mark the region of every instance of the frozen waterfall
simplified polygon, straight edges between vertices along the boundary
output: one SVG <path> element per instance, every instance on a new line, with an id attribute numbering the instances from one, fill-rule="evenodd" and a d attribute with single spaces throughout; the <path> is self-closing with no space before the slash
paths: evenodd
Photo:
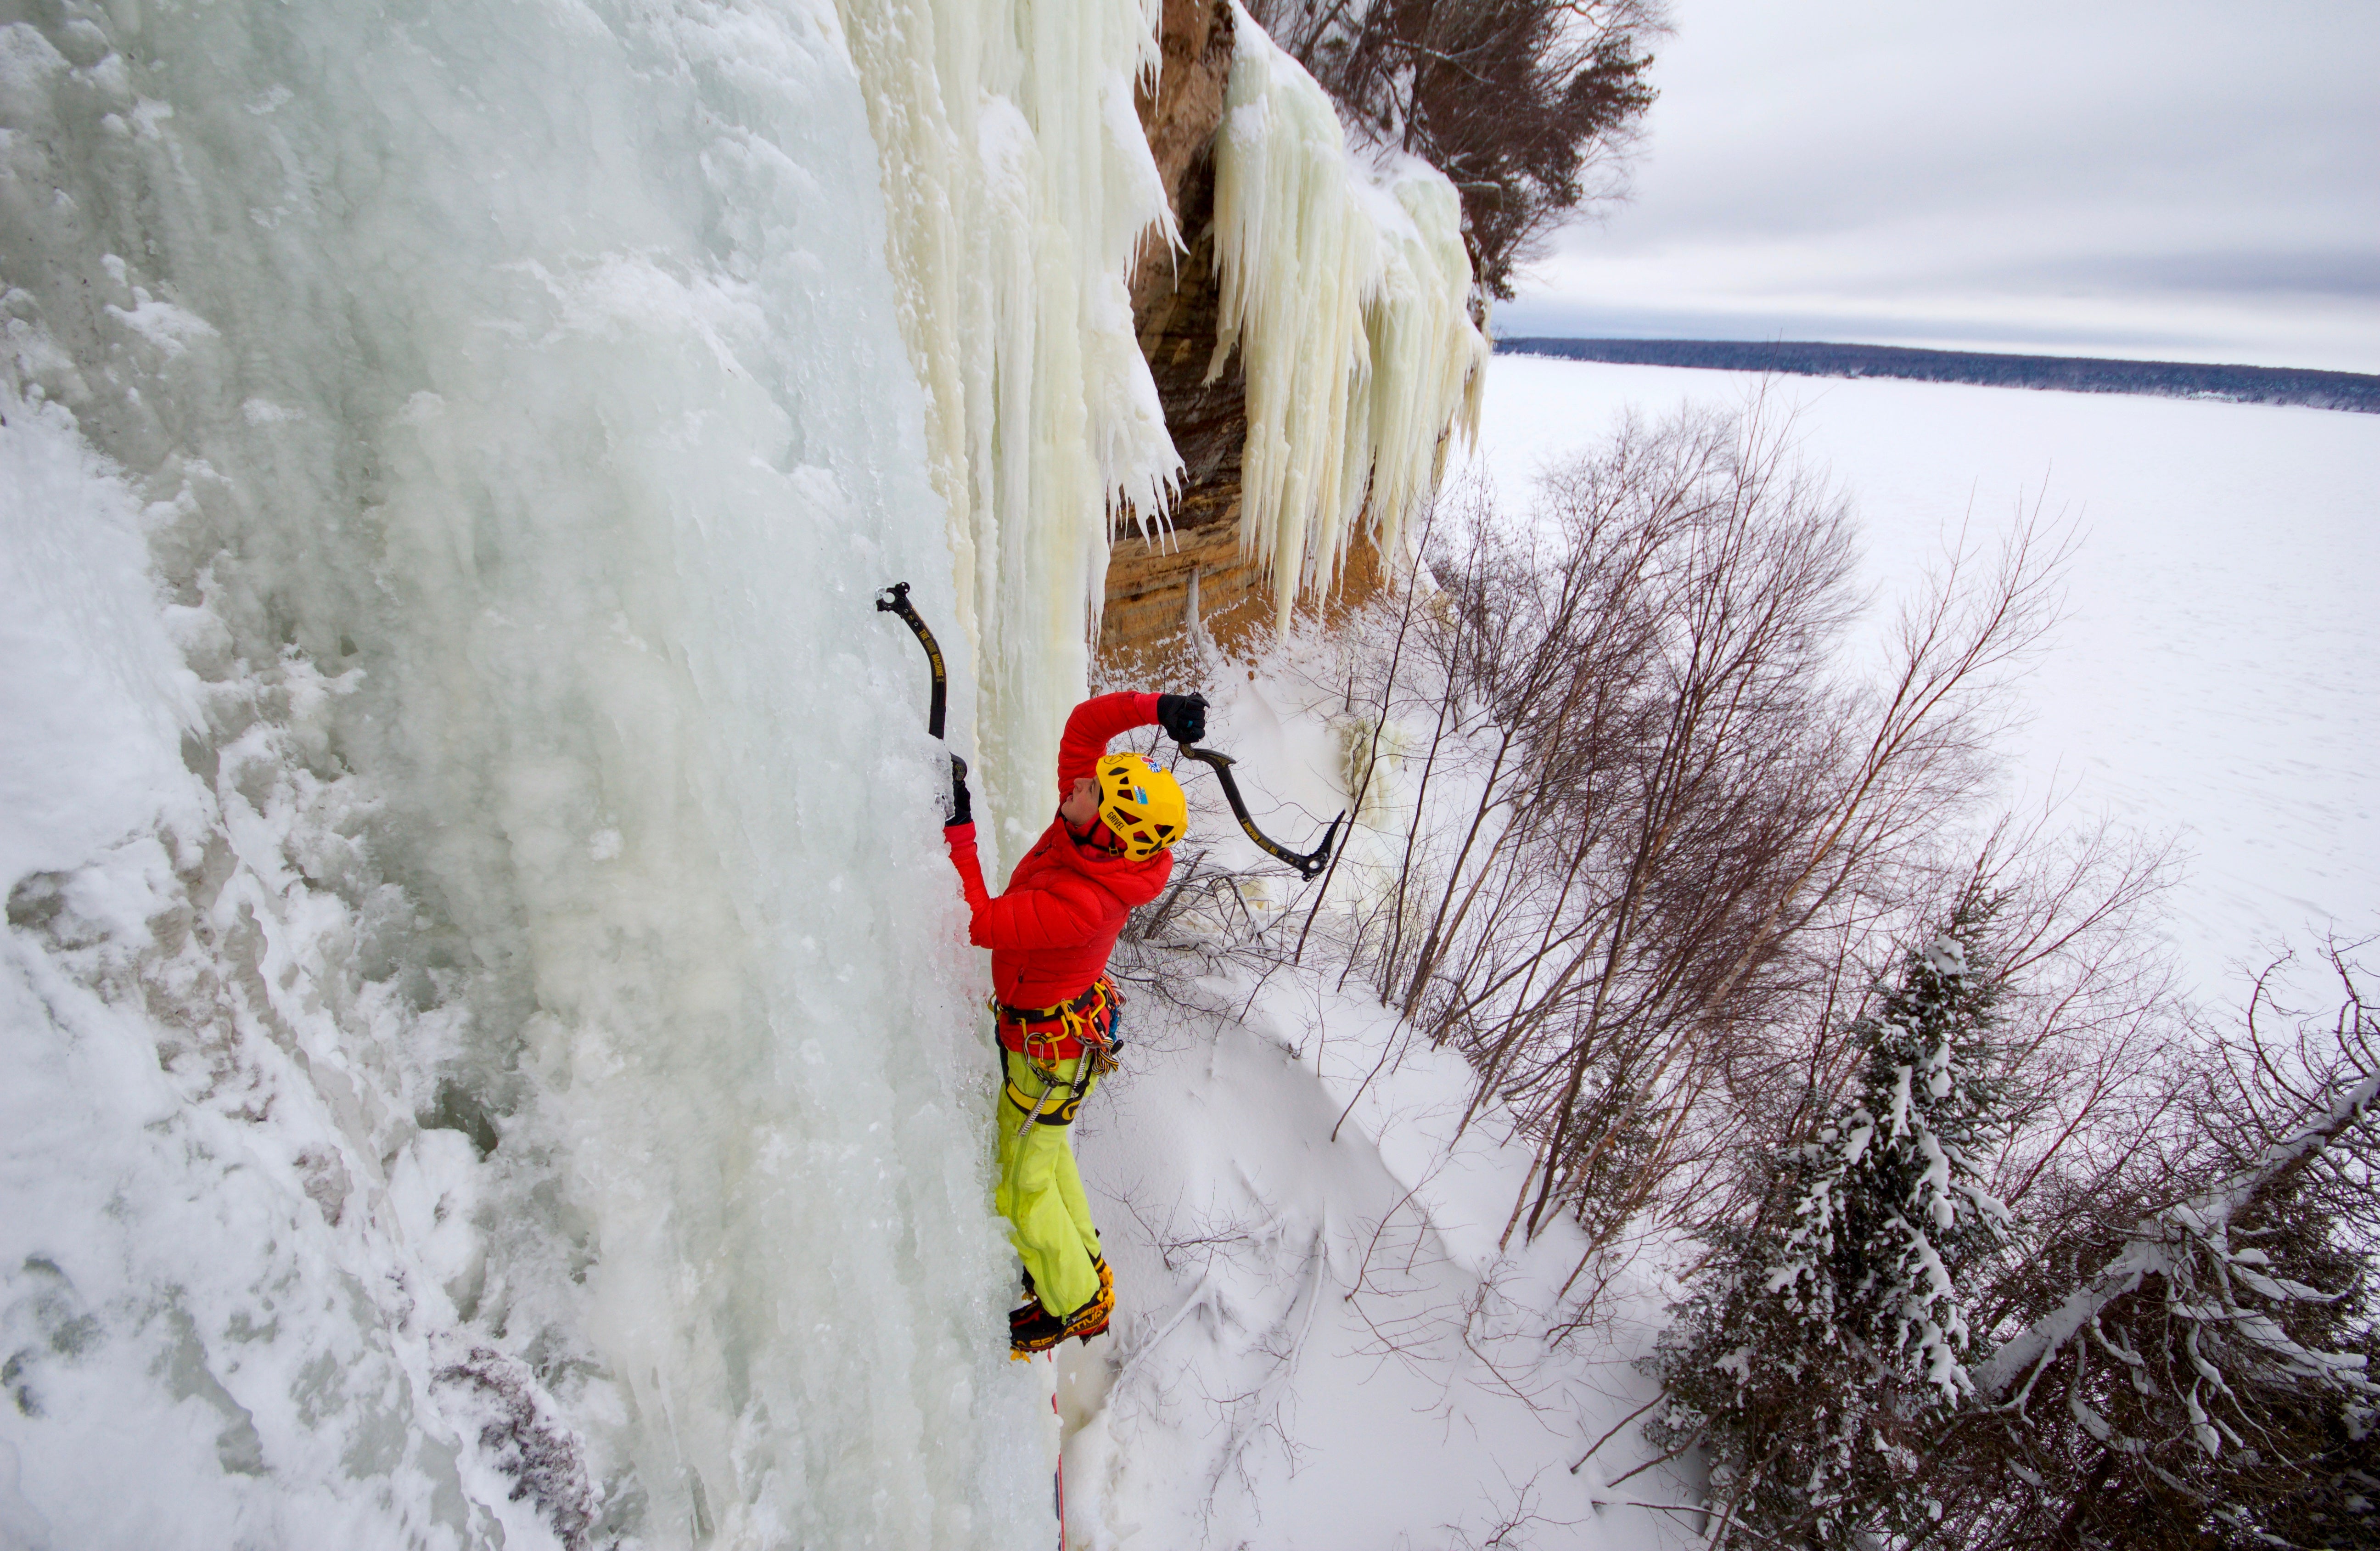
<path id="1" fill-rule="evenodd" d="M 1103 593 L 1111 507 L 1157 528 L 1180 467 L 1135 330 L 1123 276 L 1142 243 L 1177 240 L 1160 178 L 1134 108 L 1134 84 L 1156 70 L 1158 6 L 1146 0 L 845 0 L 843 8 L 882 156 L 901 323 L 925 384 L 929 469 L 947 508 L 960 622 L 973 648 L 982 704 L 973 749 L 989 789 L 980 833 L 989 863 L 1014 860 L 1048 822 L 1051 762 L 1065 716 L 1081 694 L 1088 668 L 1087 624 Z"/>
<path id="2" fill-rule="evenodd" d="M 1157 62 L 1155 0 L 0 0 L 0 1545 L 10 1546 L 1043 1546 L 1051 1531 L 1048 1380 L 996 1341 L 1014 1261 L 989 1206 L 983 979 L 936 831 L 945 766 L 923 728 L 924 664 L 871 596 L 906 579 L 951 652 L 953 728 L 1006 856 L 1040 823 L 1059 723 L 1082 689 L 1112 515 L 1160 524 L 1178 470 L 1123 283 L 1142 245 L 1179 243 L 1133 100 Z M 1476 390 L 1480 359 L 1451 186 L 1416 162 L 1351 153 L 1318 88 L 1242 14 L 1220 177 L 1228 341 L 1249 363 L 1253 542 L 1280 562 L 1279 604 L 1329 576 L 1365 510 L 1388 551 Z"/>
<path id="3" fill-rule="evenodd" d="M 887 250 L 877 150 L 843 26 L 830 5 L 64 1 L 0 13 L 0 685 L 14 738 L 0 753 L 0 857 L 9 865 L 0 1090 L 0 1541 L 14 1545 L 1043 1545 L 1050 1534 L 1047 1387 L 990 1340 L 1010 1263 L 985 1201 L 975 986 L 936 830 L 938 777 L 915 644 L 868 608 L 876 586 L 904 577 L 938 619 L 956 612 L 950 548 Z M 963 715 L 973 664 L 951 631 Z"/>

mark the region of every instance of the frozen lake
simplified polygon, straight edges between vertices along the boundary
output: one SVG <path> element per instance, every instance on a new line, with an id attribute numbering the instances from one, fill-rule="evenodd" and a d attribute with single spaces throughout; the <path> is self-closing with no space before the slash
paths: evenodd
<path id="1" fill-rule="evenodd" d="M 2380 927 L 2379 710 L 2370 684 L 2380 650 L 2380 417 L 2293 408 L 1881 381 L 1777 378 L 1767 393 L 1794 410 L 1803 455 L 1847 489 L 1863 527 L 1867 573 L 1887 599 L 1913 584 L 1964 517 L 1988 538 L 2035 503 L 2080 528 L 2063 624 L 2022 688 L 2030 721 L 2010 741 L 2015 799 L 2031 806 L 2055 790 L 2077 819 L 2104 812 L 2144 831 L 2179 835 L 2189 873 L 2170 901 L 2172 934 L 2202 993 L 2231 1000 L 2242 984 L 2234 969 L 2283 939 L 2309 945 L 2329 923 L 2358 935 Z M 1597 439 L 1626 406 L 1659 418 L 1689 401 L 1741 406 L 1760 385 L 1747 374 L 1499 357 L 1491 368 L 1477 462 L 1508 497 L 1521 496 L 1538 467 Z"/>

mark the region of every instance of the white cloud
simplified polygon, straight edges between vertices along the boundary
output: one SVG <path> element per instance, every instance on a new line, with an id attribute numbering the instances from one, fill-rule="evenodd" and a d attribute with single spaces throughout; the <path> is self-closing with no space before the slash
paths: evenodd
<path id="1" fill-rule="evenodd" d="M 1499 320 L 1507 332 L 1658 332 L 1633 323 L 1722 333 L 2032 346 L 2380 370 L 2380 95 L 2370 83 L 2380 54 L 2380 6 L 2100 3 L 2084 13 L 2040 0 L 1955 9 L 1822 0 L 1791 8 L 1743 0 L 1681 0 L 1678 36 L 1662 46 L 1635 202 L 1566 236 Z"/>

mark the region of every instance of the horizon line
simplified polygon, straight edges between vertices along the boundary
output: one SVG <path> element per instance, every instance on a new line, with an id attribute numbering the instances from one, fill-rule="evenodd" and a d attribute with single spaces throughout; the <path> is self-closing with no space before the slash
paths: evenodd
<path id="1" fill-rule="evenodd" d="M 1531 334 L 1491 335 L 1490 344 L 1497 351 L 1534 344 L 1586 345 L 1631 348 L 1665 347 L 1754 349 L 1803 348 L 1876 352 L 1905 357 L 1974 357 L 2015 361 L 2042 361 L 2121 368 L 2173 368 L 2199 370 L 2231 370 L 2344 380 L 2380 388 L 2380 375 L 2329 368 L 2273 366 L 2243 361 L 2187 360 L 2158 357 L 2081 356 L 2042 352 L 1873 344 L 1857 341 L 1777 338 L 1758 339 L 1674 336 Z"/>

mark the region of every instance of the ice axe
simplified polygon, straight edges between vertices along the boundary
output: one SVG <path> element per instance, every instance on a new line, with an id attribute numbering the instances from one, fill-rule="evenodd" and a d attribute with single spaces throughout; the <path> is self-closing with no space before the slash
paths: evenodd
<path id="1" fill-rule="evenodd" d="M 931 678 L 928 727 L 930 736 L 944 741 L 947 695 L 947 678 L 943 657 L 931 630 L 909 600 L 910 583 L 902 582 L 883 589 L 874 600 L 877 611 L 897 614 L 915 634 L 928 655 Z M 964 780 L 968 766 L 953 752 L 951 756 L 954 775 Z"/>
<path id="2" fill-rule="evenodd" d="M 1209 765 L 1218 776 L 1228 802 L 1242 829 L 1261 850 L 1295 869 L 1304 880 L 1311 880 L 1327 867 L 1337 830 L 1346 816 L 1345 810 L 1332 819 L 1318 847 L 1309 854 L 1293 853 L 1267 837 L 1253 821 L 1232 771 L 1234 759 L 1220 752 L 1181 744 L 1180 754 Z"/>
<path id="3" fill-rule="evenodd" d="M 1346 816 L 1344 811 L 1332 819 L 1318 846 L 1310 854 L 1294 853 L 1264 835 L 1251 817 L 1231 769 L 1235 761 L 1229 755 L 1183 743 L 1179 751 L 1184 756 L 1209 765 L 1216 772 L 1231 807 L 1242 829 L 1261 850 L 1295 869 L 1304 880 L 1311 880 L 1327 867 L 1337 829 Z M 932 680 L 929 716 L 929 733 L 938 739 L 943 738 L 947 691 L 946 673 L 941 653 L 929 628 L 909 600 L 910 584 L 903 582 L 885 588 L 876 599 L 876 610 L 897 614 L 912 629 L 928 654 Z M 953 769 L 963 778 L 967 769 L 964 760 L 953 754 Z"/>

